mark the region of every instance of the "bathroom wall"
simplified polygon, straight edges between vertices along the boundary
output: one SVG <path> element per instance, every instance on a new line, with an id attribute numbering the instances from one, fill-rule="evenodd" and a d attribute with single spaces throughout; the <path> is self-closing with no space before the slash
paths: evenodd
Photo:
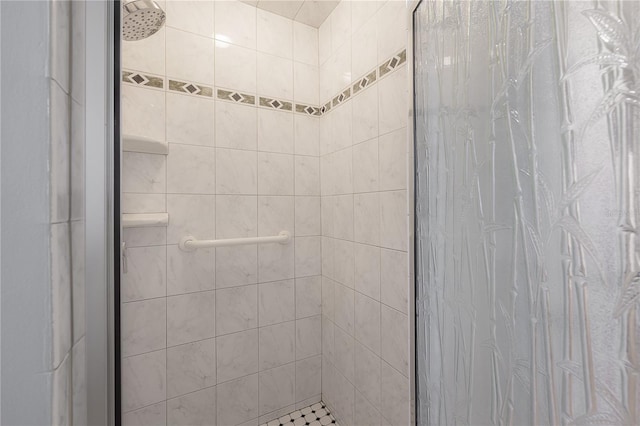
<path id="1" fill-rule="evenodd" d="M 122 286 L 122 392 L 123 424 L 257 424 L 321 399 L 321 264 L 318 63 L 318 30 L 238 2 L 161 2 L 167 14 L 167 24 L 156 34 L 142 41 L 123 42 L 122 111 L 123 133 L 169 142 L 168 156 L 129 152 L 122 154 L 123 213 L 169 212 L 169 227 L 125 229 L 126 257 Z M 293 243 L 234 247 L 182 252 L 177 245 L 182 237 L 192 235 L 201 240 L 276 235 L 285 229 L 295 237 Z"/>
<path id="2" fill-rule="evenodd" d="M 322 205 L 322 329 L 323 337 L 322 396 L 341 425 L 410 425 L 409 332 L 408 226 L 407 173 L 407 130 L 408 116 L 406 49 L 407 11 L 403 1 L 373 2 L 342 1 L 319 29 L 320 97 L 324 112 L 320 120 L 320 137 Z"/>

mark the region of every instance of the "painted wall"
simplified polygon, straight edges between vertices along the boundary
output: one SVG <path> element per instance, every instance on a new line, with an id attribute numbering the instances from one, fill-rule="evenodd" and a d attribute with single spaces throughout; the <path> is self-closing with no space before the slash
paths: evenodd
<path id="1" fill-rule="evenodd" d="M 342 1 L 319 29 L 320 97 L 325 111 L 320 120 L 320 143 L 322 187 L 322 315 L 323 340 L 322 396 L 340 424 L 377 425 L 382 424 L 405 425 L 410 424 L 409 334 L 408 223 L 407 180 L 407 124 L 406 7 L 403 1 L 373 2 L 356 2 Z"/>
<path id="2" fill-rule="evenodd" d="M 317 30 L 239 2 L 171 2 L 163 3 L 167 14 L 166 26 L 145 41 L 123 42 L 123 132 L 169 142 L 168 156 L 128 152 L 123 153 L 123 213 L 169 212 L 168 228 L 133 228 L 125 230 L 127 267 L 122 286 L 123 424 L 229 424 L 261 423 L 321 399 L 321 259 L 318 90 Z M 283 229 L 295 236 L 291 245 L 246 246 L 182 252 L 177 245 L 181 238 L 190 234 L 199 239 L 213 239 L 277 235 Z"/>

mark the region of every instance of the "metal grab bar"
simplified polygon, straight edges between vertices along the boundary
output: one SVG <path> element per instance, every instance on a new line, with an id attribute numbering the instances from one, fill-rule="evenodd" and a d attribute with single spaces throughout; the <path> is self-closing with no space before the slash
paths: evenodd
<path id="1" fill-rule="evenodd" d="M 187 236 L 182 238 L 179 244 L 179 248 L 184 251 L 190 252 L 200 248 L 223 247 L 228 246 L 233 246 L 253 244 L 278 243 L 283 244 L 288 244 L 291 239 L 290 233 L 287 231 L 282 231 L 276 236 L 240 238 L 229 239 L 211 240 L 198 240 L 192 236 Z"/>

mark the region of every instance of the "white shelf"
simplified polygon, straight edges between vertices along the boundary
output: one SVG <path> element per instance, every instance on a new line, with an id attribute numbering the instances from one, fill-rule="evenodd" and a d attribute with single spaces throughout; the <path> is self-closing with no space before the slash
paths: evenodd
<path id="1" fill-rule="evenodd" d="M 169 217 L 168 213 L 146 213 L 142 214 L 122 214 L 122 228 L 141 227 L 165 227 L 168 225 Z"/>
<path id="2" fill-rule="evenodd" d="M 122 135 L 122 147 L 123 151 L 144 153 L 164 155 L 168 155 L 168 144 L 164 142 L 139 136 L 129 135 Z"/>

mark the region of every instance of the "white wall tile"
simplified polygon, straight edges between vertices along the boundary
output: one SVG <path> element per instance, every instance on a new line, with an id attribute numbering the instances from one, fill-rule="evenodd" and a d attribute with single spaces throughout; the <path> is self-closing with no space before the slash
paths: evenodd
<path id="1" fill-rule="evenodd" d="M 409 358 L 408 349 L 409 345 L 408 334 L 409 323 L 406 315 L 382 304 L 381 311 L 381 358 L 407 377 L 409 373 Z"/>
<path id="2" fill-rule="evenodd" d="M 321 316 L 317 315 L 301 319 L 295 320 L 296 328 L 296 359 L 299 360 L 311 357 L 312 356 L 321 354 L 322 349 L 321 344 L 322 335 Z"/>
<path id="3" fill-rule="evenodd" d="M 257 49 L 258 51 L 285 58 L 292 59 L 293 49 L 293 22 L 292 20 L 261 9 L 257 9 Z"/>
<path id="4" fill-rule="evenodd" d="M 352 106 L 353 102 L 350 100 L 345 103 L 337 107 L 333 112 L 331 123 L 332 123 L 332 133 L 333 143 L 336 150 L 340 150 L 352 145 Z"/>
<path id="5" fill-rule="evenodd" d="M 264 282 L 294 278 L 294 244 L 290 243 L 285 245 L 277 243 L 266 245 L 258 245 L 258 274 L 260 282 Z"/>
<path id="6" fill-rule="evenodd" d="M 235 380 L 217 386 L 217 425 L 234 425 L 242 423 L 258 417 L 258 373 Z"/>
<path id="7" fill-rule="evenodd" d="M 216 385 L 216 343 L 215 339 L 209 339 L 173 347 L 167 349 L 167 397 L 171 398 Z"/>
<path id="8" fill-rule="evenodd" d="M 123 192 L 147 193 L 162 193 L 166 192 L 166 174 L 167 160 L 165 156 L 131 152 L 124 152 L 122 156 L 122 188 Z"/>
<path id="9" fill-rule="evenodd" d="M 392 190 L 405 189 L 407 185 L 407 140 L 406 127 L 379 137 L 379 150 L 380 190 Z"/>
<path id="10" fill-rule="evenodd" d="M 258 371 L 258 329 L 254 329 L 241 332 L 218 337 L 216 340 L 217 350 L 217 381 L 220 383 L 245 376 L 254 373 Z"/>
<path id="11" fill-rule="evenodd" d="M 167 210 L 170 218 L 167 230 L 167 242 L 171 244 L 178 244 L 183 237 L 191 235 L 199 239 L 213 239 L 215 236 L 215 197 L 208 195 L 189 195 L 169 194 L 167 197 Z"/>
<path id="12" fill-rule="evenodd" d="M 290 321 L 274 325 L 263 327 L 259 329 L 259 363 L 261 371 L 283 365 L 295 361 L 295 321 Z"/>
<path id="13" fill-rule="evenodd" d="M 294 100 L 294 69 L 292 60 L 283 58 L 260 52 L 257 52 L 257 91 L 259 95 L 265 95 L 280 99 Z"/>
<path id="14" fill-rule="evenodd" d="M 355 192 L 366 192 L 377 191 L 379 187 L 378 145 L 378 139 L 374 138 L 370 140 L 359 144 L 353 147 L 353 186 Z"/>
<path id="15" fill-rule="evenodd" d="M 408 260 L 406 252 L 385 249 L 381 249 L 381 266 L 380 270 L 382 286 L 381 287 L 381 301 L 386 304 L 406 314 L 408 311 L 408 299 L 409 287 Z"/>
<path id="16" fill-rule="evenodd" d="M 216 293 L 216 330 L 218 336 L 246 330 L 257 327 L 258 322 L 257 285 L 249 285 L 238 287 L 219 289 Z"/>
<path id="17" fill-rule="evenodd" d="M 123 413 L 122 418 L 122 424 L 125 426 L 161 426 L 166 425 L 166 404 L 163 400 L 163 402 L 155 404 L 129 412 Z"/>
<path id="18" fill-rule="evenodd" d="M 378 245 L 380 241 L 379 199 L 378 193 L 367 193 L 363 194 L 354 194 L 354 240 L 357 242 Z"/>
<path id="19" fill-rule="evenodd" d="M 69 240 L 69 223 L 60 223 L 51 225 L 51 234 L 50 238 L 51 250 L 51 257 L 52 315 L 52 329 L 53 351 L 52 368 L 58 367 L 71 348 L 72 344 L 72 332 L 71 311 L 72 307 L 71 290 L 71 254 Z"/>
<path id="20" fill-rule="evenodd" d="M 335 332 L 335 364 L 337 371 L 351 383 L 355 382 L 355 340 L 352 335 L 346 333 L 343 329 L 336 325 Z"/>
<path id="21" fill-rule="evenodd" d="M 127 248 L 126 254 L 127 258 L 127 270 L 122 275 L 122 282 L 121 293 L 123 302 L 161 297 L 166 295 L 166 268 L 167 262 L 166 251 L 164 247 L 134 247 L 132 248 Z"/>
<path id="22" fill-rule="evenodd" d="M 405 127 L 406 127 L 408 118 L 407 105 L 407 85 L 406 66 L 392 73 L 387 77 L 380 80 L 378 84 L 379 108 L 378 107 L 379 119 L 379 131 L 380 135 Z"/>
<path id="23" fill-rule="evenodd" d="M 294 61 L 317 66 L 318 64 L 318 29 L 295 21 L 293 23 L 293 57 Z"/>
<path id="24" fill-rule="evenodd" d="M 294 115 L 295 137 L 295 154 L 301 155 L 319 156 L 319 125 L 320 119 L 316 117 L 312 117 L 296 114 Z"/>
<path id="25" fill-rule="evenodd" d="M 381 246 L 398 250 L 407 250 L 407 220 L 406 191 L 393 191 L 391 192 L 384 192 L 380 193 L 380 238 Z"/>
<path id="26" fill-rule="evenodd" d="M 306 156 L 295 156 L 295 194 L 308 196 L 311 195 L 320 195 L 320 166 L 318 158 Z"/>
<path id="27" fill-rule="evenodd" d="M 371 20 L 376 21 L 375 17 L 376 13 L 381 6 L 385 4 L 386 0 L 365 0 L 352 3 L 352 15 L 351 28 L 354 33 L 360 29 L 362 25 Z M 374 46 L 373 50 L 377 51 L 377 46 Z"/>
<path id="28" fill-rule="evenodd" d="M 211 86 L 214 84 L 214 41 L 210 38 L 168 27 L 166 30 L 166 72 L 167 76 L 192 82 L 202 83 Z"/>
<path id="29" fill-rule="evenodd" d="M 376 137 L 378 134 L 378 85 L 373 85 L 354 97 L 351 102 L 353 110 L 352 115 L 352 136 L 354 144 L 366 141 Z"/>
<path id="30" fill-rule="evenodd" d="M 186 252 L 182 250 L 176 245 L 168 245 L 166 249 L 167 295 L 174 295 L 207 290 L 211 290 L 215 288 L 215 249 L 201 249 L 191 252 Z"/>
<path id="31" fill-rule="evenodd" d="M 256 150 L 257 146 L 257 108 L 228 102 L 216 101 L 215 126 L 215 143 L 217 147 L 241 149 Z"/>
<path id="32" fill-rule="evenodd" d="M 295 307 L 294 284 L 294 280 L 288 280 L 259 284 L 258 288 L 259 302 L 259 326 L 265 326 L 293 320 L 295 319 Z"/>
<path id="33" fill-rule="evenodd" d="M 146 137 L 158 141 L 165 141 L 165 92 L 144 88 L 134 87 L 130 85 L 123 84 L 121 88 L 122 124 L 122 131 L 123 135 L 133 135 Z"/>
<path id="34" fill-rule="evenodd" d="M 287 153 L 291 154 L 294 152 L 293 133 L 293 114 L 284 112 L 264 109 L 258 109 L 258 149 L 261 151 L 283 153 Z"/>
<path id="35" fill-rule="evenodd" d="M 380 357 L 357 341 L 356 343 L 355 350 L 355 356 L 357 360 L 355 367 L 355 385 L 357 390 L 372 404 L 376 407 L 380 407 L 381 377 L 381 362 Z"/>
<path id="36" fill-rule="evenodd" d="M 176 398 L 167 401 L 167 423 L 173 425 L 207 426 L 214 425 L 216 420 L 216 387 L 211 387 Z"/>
<path id="37" fill-rule="evenodd" d="M 381 426 L 381 418 L 378 411 L 357 389 L 356 391 L 354 414 L 354 424 L 360 426 Z"/>
<path id="38" fill-rule="evenodd" d="M 366 23 L 359 28 L 353 35 L 352 42 L 352 73 L 354 80 L 375 69 L 386 57 L 378 59 L 377 48 L 378 26 L 375 19 L 369 19 Z M 382 33 L 383 38 L 387 33 Z M 372 89 L 372 87 L 367 90 Z"/>
<path id="39" fill-rule="evenodd" d="M 216 238 L 222 239 L 251 237 L 257 235 L 257 200 L 256 196 L 233 195 L 218 195 L 216 198 Z"/>
<path id="40" fill-rule="evenodd" d="M 381 369 L 381 413 L 390 424 L 396 424 L 401 425 L 408 424 L 410 420 L 409 380 L 383 361 Z"/>
<path id="41" fill-rule="evenodd" d="M 355 338 L 375 353 L 380 354 L 380 327 L 381 316 L 380 303 L 377 301 L 355 291 Z"/>
<path id="42" fill-rule="evenodd" d="M 296 401 L 302 401 L 313 397 L 321 394 L 321 355 L 301 360 L 296 362 Z"/>
<path id="43" fill-rule="evenodd" d="M 378 33 L 381 35 L 378 40 L 378 53 L 379 63 L 390 57 L 406 46 L 407 40 L 407 34 L 406 30 L 407 24 L 407 12 L 405 2 L 399 1 L 388 1 L 377 11 Z"/>
<path id="44" fill-rule="evenodd" d="M 167 158 L 167 193 L 215 194 L 215 167 L 215 148 L 209 147 L 202 147 L 190 145 L 170 144 L 169 151 Z"/>
<path id="45" fill-rule="evenodd" d="M 124 412 L 135 410 L 146 406 L 166 400 L 166 350 L 161 350 L 140 355 L 124 358 L 122 362 L 121 378 L 122 382 L 122 408 Z M 159 418 L 154 415 L 153 418 Z"/>
<path id="46" fill-rule="evenodd" d="M 215 291 L 202 292 L 176 296 L 167 297 L 167 345 L 172 346 L 210 338 L 215 336 Z"/>
<path id="47" fill-rule="evenodd" d="M 291 363 L 286 365 L 265 371 L 259 372 L 259 414 L 266 414 L 295 403 L 295 397 L 294 393 L 295 385 L 295 364 Z"/>
<path id="48" fill-rule="evenodd" d="M 332 47 L 331 20 L 329 17 L 318 29 L 319 51 L 318 55 L 320 65 L 326 62 L 331 55 L 333 50 Z"/>
<path id="49" fill-rule="evenodd" d="M 258 194 L 263 195 L 293 195 L 294 191 L 293 183 L 294 167 L 294 159 L 293 155 L 264 152 L 258 152 Z"/>
<path id="50" fill-rule="evenodd" d="M 297 196 L 295 199 L 295 236 L 301 236 L 320 235 L 321 231 L 321 206 L 320 197 L 313 197 Z"/>
<path id="51" fill-rule="evenodd" d="M 301 277 L 312 276 L 321 274 L 321 238 L 318 236 L 313 236 L 309 237 L 295 237 L 295 277 Z"/>
<path id="52" fill-rule="evenodd" d="M 215 25 L 216 39 L 226 43 L 230 43 L 254 49 L 256 48 L 256 8 L 237 1 L 215 1 Z"/>
<path id="53" fill-rule="evenodd" d="M 214 113 L 214 102 L 210 99 L 202 97 L 193 96 L 171 93 L 167 93 L 166 98 L 166 111 L 167 118 L 166 127 L 167 141 L 170 143 L 178 143 L 194 145 L 214 146 L 214 125 L 213 121 Z"/>
<path id="54" fill-rule="evenodd" d="M 134 302 L 124 303 L 121 308 L 122 322 L 122 356 L 127 356 L 136 355 L 161 349 L 166 348 L 166 301 L 162 298 Z"/>
<path id="55" fill-rule="evenodd" d="M 282 231 L 288 231 L 293 237 L 294 233 L 294 197 L 278 196 L 258 196 L 258 236 L 273 236 L 277 235 Z"/>
<path id="56" fill-rule="evenodd" d="M 294 65 L 293 76 L 294 94 L 294 98 L 296 102 L 304 103 L 313 105 L 317 105 L 320 103 L 319 98 L 319 71 L 317 66 L 310 65 L 296 62 Z"/>
<path id="57" fill-rule="evenodd" d="M 216 194 L 257 194 L 257 152 L 216 148 Z"/>
<path id="58" fill-rule="evenodd" d="M 380 274 L 380 248 L 374 246 L 362 244 L 354 244 L 354 254 L 355 270 L 354 275 L 355 289 L 359 292 L 368 296 L 378 301 L 380 300 L 380 285 L 381 281 Z"/>
<path id="59" fill-rule="evenodd" d="M 216 287 L 221 288 L 256 283 L 258 282 L 257 248 L 256 244 L 236 247 L 221 247 L 216 249 Z"/>
<path id="60" fill-rule="evenodd" d="M 165 75 L 165 38 L 166 28 L 161 28 L 151 37 L 135 41 L 122 41 L 122 64 L 123 68 L 149 73 L 162 76 Z"/>
<path id="61" fill-rule="evenodd" d="M 354 287 L 355 270 L 354 253 L 354 243 L 350 241 L 339 240 L 335 240 L 334 246 L 335 250 L 334 269 L 334 276 L 336 280 L 342 284 L 352 288 Z"/>
<path id="62" fill-rule="evenodd" d="M 220 41 L 216 41 L 215 50 L 215 82 L 216 86 L 237 90 L 250 94 L 256 92 L 256 63 L 257 59 L 255 50 L 249 49 Z"/>
<path id="63" fill-rule="evenodd" d="M 336 284 L 335 289 L 335 324 L 347 333 L 352 336 L 354 335 L 354 324 L 355 320 L 354 315 L 354 292 L 352 289 L 340 284 Z"/>
<path id="64" fill-rule="evenodd" d="M 167 27 L 171 27 L 209 37 L 214 37 L 214 1 L 181 1 L 171 0 L 165 2 L 166 12 L 166 23 Z"/>
<path id="65" fill-rule="evenodd" d="M 351 1 L 341 1 L 331 14 L 329 18 L 331 21 L 331 31 L 332 49 L 334 52 L 345 43 L 346 40 L 350 39 L 351 31 Z"/>
<path id="66" fill-rule="evenodd" d="M 321 276 L 304 277 L 295 279 L 296 318 L 298 319 L 321 314 L 322 312 L 322 304 L 321 299 L 322 291 Z"/>

